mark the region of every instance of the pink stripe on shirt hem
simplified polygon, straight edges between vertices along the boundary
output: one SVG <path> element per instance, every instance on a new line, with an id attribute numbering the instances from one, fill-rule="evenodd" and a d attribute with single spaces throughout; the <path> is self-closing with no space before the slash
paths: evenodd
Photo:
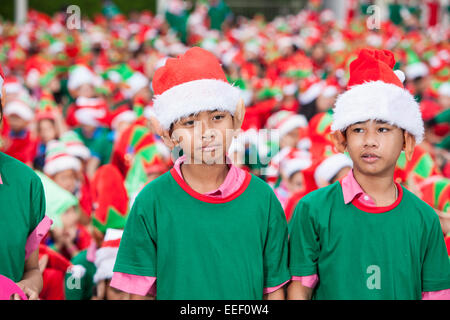
<path id="1" fill-rule="evenodd" d="M 122 291 L 132 294 L 136 294 L 138 295 L 145 296 L 149 294 L 156 297 L 156 277 L 143 276 L 123 273 L 119 272 L 114 272 L 110 285 L 111 286 Z"/>
<path id="2" fill-rule="evenodd" d="M 38 248 L 41 241 L 47 233 L 49 230 L 53 222 L 48 216 L 44 216 L 42 220 L 29 236 L 26 243 L 25 250 L 25 260 L 28 259 L 29 255 Z"/>
<path id="3" fill-rule="evenodd" d="M 444 290 L 435 291 L 427 292 L 422 292 L 422 300 L 450 300 L 450 289 L 446 289 Z"/>
<path id="4" fill-rule="evenodd" d="M 290 281 L 291 280 L 288 280 L 279 285 L 275 287 L 271 287 L 265 288 L 264 289 L 263 293 L 266 294 L 272 293 L 273 292 L 284 286 L 284 285 Z"/>
<path id="5" fill-rule="evenodd" d="M 291 281 L 301 281 L 302 285 L 313 289 L 316 285 L 318 281 L 318 275 L 316 274 L 308 276 L 292 276 Z"/>

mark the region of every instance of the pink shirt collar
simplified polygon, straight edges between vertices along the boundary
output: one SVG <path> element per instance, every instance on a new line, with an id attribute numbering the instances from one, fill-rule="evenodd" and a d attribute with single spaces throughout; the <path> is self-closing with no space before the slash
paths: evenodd
<path id="1" fill-rule="evenodd" d="M 229 171 L 223 183 L 219 187 L 219 188 L 213 191 L 203 194 L 213 198 L 225 198 L 237 191 L 243 183 L 246 177 L 246 172 L 242 169 L 239 168 L 232 164 L 229 164 Z M 180 167 L 182 163 L 186 160 L 186 156 L 184 155 L 177 159 L 174 165 L 174 168 L 180 177 L 183 178 Z M 227 156 L 227 163 L 231 163 L 230 159 Z"/>
<path id="2" fill-rule="evenodd" d="M 343 178 L 341 183 L 343 191 L 344 200 L 345 204 L 350 203 L 356 198 L 364 204 L 368 206 L 375 206 L 375 203 L 371 197 L 363 191 L 361 187 L 354 177 L 353 170 L 350 170 L 347 175 Z"/>

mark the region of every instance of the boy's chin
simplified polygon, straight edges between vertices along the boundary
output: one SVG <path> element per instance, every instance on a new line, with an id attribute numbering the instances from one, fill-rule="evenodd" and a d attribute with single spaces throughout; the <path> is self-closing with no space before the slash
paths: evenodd
<path id="1" fill-rule="evenodd" d="M 362 174 L 368 176 L 379 176 L 383 175 L 387 172 L 389 172 L 396 168 L 390 168 L 389 166 L 377 165 L 373 165 L 361 164 L 363 165 L 356 166 L 353 168 L 357 170 Z"/>
<path id="2" fill-rule="evenodd" d="M 224 156 L 216 156 L 208 155 L 204 155 L 201 157 L 192 159 L 190 163 L 191 164 L 204 164 L 209 165 L 226 164 L 226 160 Z"/>

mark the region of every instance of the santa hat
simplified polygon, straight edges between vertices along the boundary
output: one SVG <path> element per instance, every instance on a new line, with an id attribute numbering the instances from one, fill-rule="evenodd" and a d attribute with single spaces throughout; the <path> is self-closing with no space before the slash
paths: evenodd
<path id="1" fill-rule="evenodd" d="M 292 130 L 298 128 L 307 127 L 308 125 L 307 119 L 303 115 L 299 115 L 289 111 L 282 110 L 275 113 L 268 118 L 266 125 L 267 129 L 275 129 L 279 130 L 279 137 L 281 138 Z"/>
<path id="2" fill-rule="evenodd" d="M 320 79 L 313 75 L 311 75 L 311 76 L 303 80 L 301 86 L 301 91 L 300 93 L 299 100 L 302 105 L 306 105 L 314 100 L 320 95 L 323 90 L 325 86 L 325 82 L 320 80 Z"/>
<path id="3" fill-rule="evenodd" d="M 87 148 L 77 133 L 73 131 L 67 131 L 60 137 L 60 141 L 64 143 L 66 148 L 67 153 L 72 156 L 86 160 L 90 158 L 91 154 L 89 148 Z"/>
<path id="4" fill-rule="evenodd" d="M 128 214 L 128 197 L 123 178 L 119 170 L 114 165 L 108 164 L 100 167 L 96 172 L 92 180 L 91 186 L 94 209 L 93 224 L 95 228 L 104 233 L 109 228 L 113 228 L 124 229 Z"/>
<path id="5" fill-rule="evenodd" d="M 331 179 L 337 175 L 342 168 L 348 167 L 352 168 L 353 164 L 352 160 L 344 154 L 340 153 L 339 154 L 335 154 L 327 158 L 320 163 L 315 170 L 314 175 L 315 182 L 319 186 L 323 184 L 321 182 L 325 181 L 329 183 L 331 182 Z"/>
<path id="6" fill-rule="evenodd" d="M 113 275 L 113 270 L 119 247 L 123 232 L 124 231 L 120 229 L 116 229 L 108 228 L 106 232 L 101 248 L 96 251 L 96 255 L 95 260 L 96 271 L 94 275 L 94 283 L 104 280 L 111 279 Z"/>
<path id="7" fill-rule="evenodd" d="M 125 79 L 125 83 L 127 87 L 124 91 L 125 96 L 129 98 L 132 98 L 140 89 L 148 87 L 150 90 L 149 84 L 150 84 L 149 80 L 145 75 L 140 72 L 134 72 L 129 78 Z"/>
<path id="8" fill-rule="evenodd" d="M 408 63 L 405 68 L 406 79 L 409 80 L 413 80 L 417 78 L 423 77 L 429 74 L 429 70 L 426 64 L 420 60 L 420 59 L 416 53 L 411 49 L 407 49 L 407 63 Z"/>
<path id="9" fill-rule="evenodd" d="M 25 90 L 24 86 L 22 85 L 16 77 L 9 77 L 5 79 L 1 75 L 0 80 L 0 90 L 1 88 L 1 84 L 2 82 L 6 94 L 15 94 L 19 93 L 24 90 Z M 0 98 L 1 96 L 1 91 L 0 93 Z"/>
<path id="10" fill-rule="evenodd" d="M 234 115 L 240 96 L 240 90 L 229 84 L 218 60 L 213 54 L 199 47 L 193 47 L 177 58 L 171 58 L 167 59 L 165 66 L 158 69 L 155 73 L 152 84 L 155 95 L 154 102 L 154 111 L 159 122 L 164 129 L 169 129 L 171 124 L 183 117 L 203 111 L 212 110 L 216 110 L 227 111 Z"/>
<path id="11" fill-rule="evenodd" d="M 95 127 L 105 125 L 109 122 L 109 117 L 107 108 L 106 103 L 103 99 L 99 98 L 93 98 L 79 97 L 76 101 L 77 109 L 75 112 L 75 117 L 80 124 L 93 126 Z"/>
<path id="12" fill-rule="evenodd" d="M 84 84 L 90 84 L 96 87 L 101 85 L 102 82 L 100 77 L 99 77 L 91 70 L 87 66 L 81 65 L 76 65 L 71 67 L 69 71 L 67 86 L 69 90 L 74 90 Z"/>
<path id="13" fill-rule="evenodd" d="M 137 118 L 136 112 L 127 108 L 122 108 L 118 110 L 116 111 L 118 112 L 114 112 L 112 116 L 111 127 L 114 130 L 116 130 L 120 122 L 124 122 L 133 123 Z"/>
<path id="14" fill-rule="evenodd" d="M 296 150 L 296 151 L 290 154 L 282 161 L 281 166 L 281 170 L 284 176 L 290 178 L 296 173 L 304 170 L 310 167 L 312 163 L 310 156 L 308 153 Z"/>
<path id="15" fill-rule="evenodd" d="M 419 106 L 412 95 L 405 89 L 402 83 L 404 79 L 403 73 L 398 70 L 394 72 L 393 69 L 395 62 L 393 53 L 387 50 L 382 50 L 362 49 L 359 53 L 358 58 L 353 61 L 350 65 L 350 77 L 347 91 L 338 96 L 334 109 L 332 131 L 343 130 L 355 123 L 370 120 L 378 120 L 385 121 L 391 124 L 399 127 L 411 133 L 416 138 L 416 143 L 420 143 L 423 138 L 424 128 Z"/>
<path id="16" fill-rule="evenodd" d="M 81 167 L 81 163 L 76 157 L 72 156 L 68 153 L 65 145 L 62 141 L 53 140 L 48 142 L 47 147 L 44 167 L 43 170 L 47 175 L 52 176 L 59 172 L 66 170 L 71 169 L 78 171 Z"/>
<path id="17" fill-rule="evenodd" d="M 7 103 L 5 107 L 4 114 L 7 116 L 14 114 L 27 121 L 31 121 L 34 117 L 34 113 L 30 106 L 22 100 L 17 99 L 11 101 Z"/>

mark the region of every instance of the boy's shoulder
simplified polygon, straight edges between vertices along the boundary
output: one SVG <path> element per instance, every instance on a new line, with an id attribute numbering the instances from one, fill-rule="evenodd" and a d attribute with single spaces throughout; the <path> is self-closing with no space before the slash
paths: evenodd
<path id="1" fill-rule="evenodd" d="M 406 188 L 407 187 L 402 186 L 403 192 L 403 201 L 409 205 L 409 206 L 413 206 L 414 210 L 409 210 L 410 212 L 414 212 L 418 214 L 424 219 L 432 221 L 438 219 L 439 219 L 437 213 L 436 213 L 434 208 L 432 207 L 427 203 L 421 199 L 415 194 Z"/>
<path id="2" fill-rule="evenodd" d="M 20 181 L 20 185 L 32 181 L 37 183 L 41 183 L 38 175 L 28 166 L 22 162 L 0 151 L 0 172 L 3 180 L 7 181 L 8 177 L 14 181 Z"/>
<path id="3" fill-rule="evenodd" d="M 168 181 L 173 180 L 170 170 L 163 174 L 152 181 L 146 184 L 138 194 L 138 198 L 149 198 L 155 195 L 162 193 L 164 194 L 170 185 Z"/>
<path id="4" fill-rule="evenodd" d="M 276 195 L 275 194 L 271 186 L 265 181 L 261 178 L 251 173 L 246 173 L 249 174 L 251 178 L 250 182 L 249 187 L 255 189 L 259 192 L 267 193 Z"/>
<path id="5" fill-rule="evenodd" d="M 300 201 L 304 203 L 321 203 L 323 204 L 327 203 L 331 203 L 337 196 L 341 196 L 337 199 L 344 201 L 343 198 L 342 189 L 339 181 L 333 182 L 333 184 L 317 189 L 306 194 Z"/>

